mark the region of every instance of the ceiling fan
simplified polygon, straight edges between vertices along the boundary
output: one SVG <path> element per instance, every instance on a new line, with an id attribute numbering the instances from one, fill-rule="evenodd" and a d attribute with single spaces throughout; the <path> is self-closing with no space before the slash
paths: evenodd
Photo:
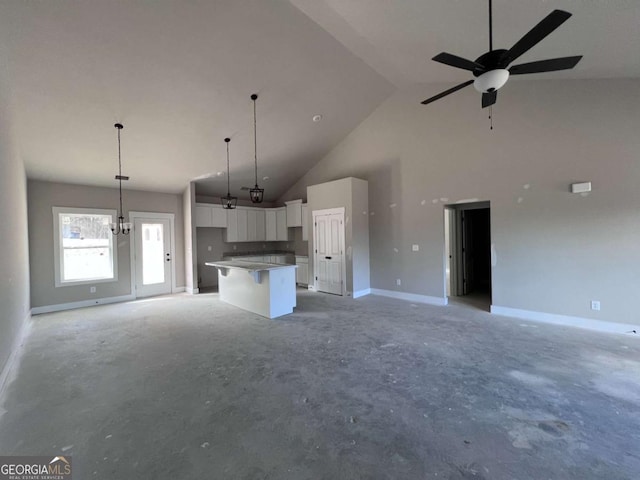
<path id="1" fill-rule="evenodd" d="M 421 103 L 425 105 L 444 97 L 472 84 L 477 91 L 482 93 L 482 108 L 488 107 L 496 103 L 498 90 L 506 83 L 510 75 L 519 75 L 571 69 L 579 62 L 582 56 L 575 56 L 549 59 L 516 65 L 506 68 L 514 61 L 541 41 L 556 29 L 570 17 L 571 13 L 556 9 L 541 21 L 508 50 L 502 49 L 493 50 L 492 25 L 492 0 L 489 0 L 489 50 L 474 61 L 469 60 L 444 52 L 435 56 L 432 60 L 451 66 L 473 72 L 475 78 L 458 85 L 425 100 Z"/>

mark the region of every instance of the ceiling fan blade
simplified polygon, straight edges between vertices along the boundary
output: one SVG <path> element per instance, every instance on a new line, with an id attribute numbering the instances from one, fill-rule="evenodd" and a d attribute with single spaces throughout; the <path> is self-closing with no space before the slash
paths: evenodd
<path id="1" fill-rule="evenodd" d="M 432 58 L 432 60 L 451 66 L 462 69 L 470 71 L 484 71 L 485 67 L 482 65 L 473 61 L 465 59 L 461 57 L 444 52 L 439 54 Z"/>
<path id="2" fill-rule="evenodd" d="M 506 66 L 526 52 L 542 40 L 556 29 L 569 18 L 573 15 L 568 12 L 560 10 L 554 10 L 534 27 L 525 35 L 507 52 L 503 58 L 503 65 Z"/>
<path id="3" fill-rule="evenodd" d="M 484 93 L 482 95 L 482 108 L 485 108 L 492 105 L 496 103 L 497 97 L 497 91 L 492 91 L 494 92 Z"/>
<path id="4" fill-rule="evenodd" d="M 574 67 L 581 60 L 582 56 L 574 56 L 570 57 L 565 57 L 545 60 L 516 65 L 508 69 L 511 75 L 516 75 L 546 72 L 570 69 Z"/>
<path id="5" fill-rule="evenodd" d="M 425 105 L 444 97 L 461 89 L 473 83 L 475 80 L 470 80 L 449 89 L 437 95 L 423 101 L 421 104 Z"/>

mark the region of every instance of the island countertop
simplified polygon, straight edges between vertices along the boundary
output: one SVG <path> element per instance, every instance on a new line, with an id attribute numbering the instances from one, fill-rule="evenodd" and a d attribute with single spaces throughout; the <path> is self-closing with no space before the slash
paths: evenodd
<path id="1" fill-rule="evenodd" d="M 205 265 L 220 268 L 239 269 L 251 272 L 273 270 L 287 268 L 297 268 L 297 265 L 288 265 L 245 261 L 235 260 L 233 261 L 228 261 L 206 262 Z"/>

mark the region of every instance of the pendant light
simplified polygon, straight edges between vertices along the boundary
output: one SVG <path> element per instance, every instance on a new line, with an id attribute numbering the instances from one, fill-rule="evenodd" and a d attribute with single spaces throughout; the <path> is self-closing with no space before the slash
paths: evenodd
<path id="1" fill-rule="evenodd" d="M 264 194 L 264 189 L 259 188 L 258 184 L 257 165 L 257 140 L 256 117 L 256 101 L 259 95 L 255 94 L 251 94 L 251 98 L 253 102 L 254 122 L 254 149 L 255 171 L 255 187 L 250 190 L 250 198 L 253 203 L 262 203 Z"/>
<path id="2" fill-rule="evenodd" d="M 232 140 L 229 138 L 225 138 L 224 140 L 226 143 L 227 165 L 227 180 L 228 188 L 227 195 L 221 198 L 221 202 L 224 209 L 235 209 L 237 204 L 237 197 L 231 196 L 230 193 L 230 176 L 229 171 L 230 173 L 229 160 L 229 142 Z"/>
<path id="3" fill-rule="evenodd" d="M 115 176 L 115 179 L 119 181 L 119 208 L 120 206 L 118 221 L 110 224 L 110 229 L 114 235 L 120 235 L 118 234 L 129 235 L 131 228 L 131 223 L 124 221 L 122 195 L 122 180 L 128 181 L 130 177 L 122 175 L 121 160 L 121 144 L 120 135 L 123 125 L 117 122 L 114 126 L 117 130 L 118 146 L 119 174 Z"/>

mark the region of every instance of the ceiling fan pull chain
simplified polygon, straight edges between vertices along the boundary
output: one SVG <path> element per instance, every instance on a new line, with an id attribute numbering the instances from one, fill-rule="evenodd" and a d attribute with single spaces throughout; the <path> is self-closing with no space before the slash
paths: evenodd
<path id="1" fill-rule="evenodd" d="M 490 106 L 489 109 L 489 117 L 488 117 L 490 120 L 490 130 L 493 130 L 493 119 L 492 110 L 492 106 Z"/>

